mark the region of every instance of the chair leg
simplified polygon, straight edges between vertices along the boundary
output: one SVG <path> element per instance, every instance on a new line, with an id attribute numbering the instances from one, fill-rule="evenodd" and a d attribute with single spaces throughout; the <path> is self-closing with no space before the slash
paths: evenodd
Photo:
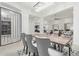
<path id="1" fill-rule="evenodd" d="M 71 56 L 71 46 L 69 44 L 69 56 Z"/>
<path id="2" fill-rule="evenodd" d="M 30 53 L 29 51 L 29 55 L 30 57 Z"/>
<path id="3" fill-rule="evenodd" d="M 34 51 L 33 56 L 36 56 L 36 53 Z"/>
<path id="4" fill-rule="evenodd" d="M 63 51 L 63 47 L 65 47 L 61 45 L 60 49 L 61 47 L 60 51 L 61 50 L 62 53 Z"/>
<path id="5" fill-rule="evenodd" d="M 34 52 L 33 55 L 35 56 L 39 56 L 38 50 L 37 52 Z"/>
<path id="6" fill-rule="evenodd" d="M 38 50 L 37 52 L 37 56 L 39 56 Z"/>
<path id="7" fill-rule="evenodd" d="M 56 44 L 54 44 L 54 49 L 56 49 Z"/>
<path id="8" fill-rule="evenodd" d="M 60 51 L 60 45 L 58 43 L 58 51 Z"/>
<path id="9" fill-rule="evenodd" d="M 28 46 L 26 49 L 26 55 L 28 52 Z"/>

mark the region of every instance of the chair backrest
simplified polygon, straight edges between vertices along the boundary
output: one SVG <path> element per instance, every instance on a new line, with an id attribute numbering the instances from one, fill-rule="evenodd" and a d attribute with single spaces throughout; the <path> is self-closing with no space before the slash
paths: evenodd
<path id="1" fill-rule="evenodd" d="M 25 33 L 21 33 L 21 39 L 23 43 L 24 46 L 27 47 L 27 43 L 25 37 Z"/>
<path id="2" fill-rule="evenodd" d="M 49 44 L 49 39 L 39 38 L 36 37 L 37 47 L 39 55 L 40 56 L 49 56 L 48 52 L 48 48 L 50 43 Z"/>
<path id="3" fill-rule="evenodd" d="M 26 34 L 26 38 L 28 47 L 29 52 L 35 52 L 35 48 L 32 44 L 32 35 L 28 34 Z"/>

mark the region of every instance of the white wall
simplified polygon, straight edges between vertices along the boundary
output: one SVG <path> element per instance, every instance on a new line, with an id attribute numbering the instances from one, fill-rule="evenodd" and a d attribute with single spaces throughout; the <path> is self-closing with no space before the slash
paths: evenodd
<path id="1" fill-rule="evenodd" d="M 33 27 L 37 24 L 40 25 L 39 18 L 35 17 L 33 17 L 29 16 L 29 23 L 30 23 L 29 27 L 30 33 L 34 33 L 35 28 Z"/>
<path id="2" fill-rule="evenodd" d="M 29 11 L 25 10 L 23 10 L 22 13 L 22 32 L 25 33 L 29 33 Z"/>
<path id="3" fill-rule="evenodd" d="M 73 26 L 74 32 L 74 38 L 73 36 L 74 40 L 74 44 L 78 45 L 79 48 L 79 3 L 78 3 L 74 5 L 74 9 L 73 18 L 74 28 Z"/>
<path id="4" fill-rule="evenodd" d="M 62 30 L 64 30 L 64 24 L 68 23 L 73 24 L 73 20 L 72 17 L 67 17 L 69 18 L 63 18 L 58 20 L 54 20 L 54 24 L 58 24 L 59 25 L 59 29 Z"/>
<path id="5" fill-rule="evenodd" d="M 69 17 L 61 18 L 57 20 L 55 20 L 55 16 L 49 16 L 44 18 L 44 22 L 47 21 L 48 27 L 50 31 L 52 29 L 52 25 L 57 24 L 59 25 L 59 29 L 64 30 L 64 25 L 65 23 L 69 23 L 73 24 L 73 17 Z M 61 14 L 61 13 L 60 12 L 60 14 Z"/>
<path id="6" fill-rule="evenodd" d="M 42 34 L 43 30 L 43 25 L 42 27 L 43 23 L 43 18 L 35 16 L 33 16 L 29 18 L 29 23 L 30 23 L 29 27 L 29 31 L 31 32 L 28 33 L 34 33 L 35 28 L 34 27 L 35 25 L 39 25 L 40 27 L 40 29 L 39 29 Z"/>

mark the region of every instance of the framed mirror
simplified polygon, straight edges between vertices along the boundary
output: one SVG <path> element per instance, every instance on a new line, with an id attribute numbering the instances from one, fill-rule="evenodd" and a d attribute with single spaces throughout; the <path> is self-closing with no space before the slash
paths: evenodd
<path id="1" fill-rule="evenodd" d="M 53 27 L 54 31 L 58 31 L 59 29 L 59 25 L 58 24 L 54 24 Z"/>
<path id="2" fill-rule="evenodd" d="M 64 26 L 64 30 L 67 31 L 71 30 L 71 28 L 72 24 L 70 23 L 65 23 Z"/>

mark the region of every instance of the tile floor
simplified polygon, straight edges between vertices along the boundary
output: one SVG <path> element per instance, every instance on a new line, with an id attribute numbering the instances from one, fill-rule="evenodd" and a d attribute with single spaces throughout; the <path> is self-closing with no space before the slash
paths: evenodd
<path id="1" fill-rule="evenodd" d="M 13 44 L 12 44 L 4 46 L 1 46 L 0 49 L 0 56 L 18 56 L 18 55 L 17 51 L 23 49 L 23 46 L 21 41 L 18 42 Z"/>
<path id="2" fill-rule="evenodd" d="M 0 49 L 0 56 L 19 56 L 18 51 L 22 51 L 23 47 L 23 45 L 21 41 L 18 42 L 13 44 L 12 44 L 4 46 L 1 46 Z M 78 50 L 75 54 L 74 52 L 74 56 L 79 56 L 79 52 Z M 67 56 L 66 54 L 65 56 Z M 26 56 L 27 56 L 27 55 L 26 54 Z"/>
<path id="3" fill-rule="evenodd" d="M 0 56 L 19 56 L 18 52 L 20 52 L 20 56 L 23 56 L 21 55 L 22 54 L 23 45 L 22 42 L 20 41 L 16 43 L 13 44 L 7 45 L 6 46 L 2 46 L 0 47 Z M 51 52 L 51 51 L 50 52 Z M 53 53 L 53 52 L 52 52 Z M 53 54 L 52 55 L 53 55 Z M 24 55 L 23 55 L 24 56 Z M 27 56 L 27 55 L 26 56 Z"/>

